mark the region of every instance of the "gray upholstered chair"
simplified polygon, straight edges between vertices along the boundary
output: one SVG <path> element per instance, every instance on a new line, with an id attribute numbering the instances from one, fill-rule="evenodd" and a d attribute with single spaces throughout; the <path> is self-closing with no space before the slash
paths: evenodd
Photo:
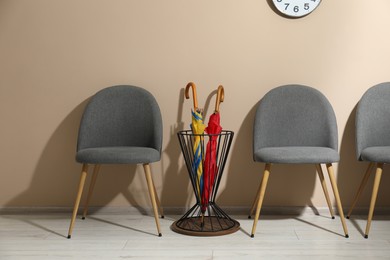
<path id="1" fill-rule="evenodd" d="M 323 174 L 321 164 L 326 164 L 329 176 L 336 200 L 345 236 L 348 237 L 348 232 L 343 213 L 337 185 L 334 177 L 332 163 L 339 162 L 337 125 L 334 112 L 330 104 L 324 95 L 314 88 L 300 85 L 285 85 L 274 89 L 268 92 L 261 100 L 257 108 L 254 121 L 253 134 L 253 159 L 257 162 L 265 163 L 265 169 L 256 198 L 253 204 L 250 215 L 252 215 L 256 207 L 256 212 L 252 230 L 251 237 L 254 237 L 259 216 L 272 164 L 315 164 L 332 218 L 334 218 L 334 215 Z"/>
<path id="2" fill-rule="evenodd" d="M 375 166 L 376 170 L 368 217 L 365 234 L 365 238 L 368 238 L 376 200 L 381 178 L 384 163 L 390 163 L 390 82 L 379 84 L 367 90 L 358 103 L 356 114 L 356 144 L 357 160 L 370 162 L 351 207 L 346 217 L 349 218 Z"/>
<path id="3" fill-rule="evenodd" d="M 159 237 L 161 234 L 157 206 L 160 210 L 161 215 L 163 215 L 162 211 L 151 175 L 150 163 L 156 162 L 160 160 L 162 141 L 162 120 L 159 107 L 154 97 L 147 91 L 139 87 L 123 85 L 124 86 L 115 86 L 106 88 L 96 93 L 90 100 L 84 111 L 80 124 L 77 147 L 76 161 L 83 164 L 80 182 L 69 229 L 68 238 L 72 237 L 71 236 L 81 197 L 89 165 L 94 165 L 94 169 L 83 215 L 83 220 L 87 213 L 88 206 L 96 180 L 99 169 L 101 164 L 143 164 L 145 175 L 152 204 Z"/>

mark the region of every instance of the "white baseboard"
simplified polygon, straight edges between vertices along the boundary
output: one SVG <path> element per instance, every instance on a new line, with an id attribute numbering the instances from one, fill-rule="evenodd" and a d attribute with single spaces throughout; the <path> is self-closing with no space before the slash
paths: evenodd
<path id="1" fill-rule="evenodd" d="M 307 214 L 312 215 L 324 215 L 329 214 L 329 209 L 326 207 L 293 206 L 280 206 L 276 207 L 264 206 L 261 211 L 261 215 L 303 215 Z M 71 213 L 73 209 L 72 207 L 0 207 L 0 215 L 11 214 L 39 214 L 62 213 Z M 154 213 L 150 207 L 141 208 L 143 207 L 123 206 L 103 206 L 101 207 L 90 207 L 89 214 L 120 214 L 149 215 Z M 241 206 L 233 207 L 226 207 L 220 206 L 228 215 L 248 215 L 250 208 Z M 190 208 L 180 207 L 164 207 L 163 210 L 165 215 L 182 215 Z M 375 215 L 390 215 L 390 207 L 375 207 Z M 368 207 L 358 207 L 353 210 L 353 215 L 368 215 Z M 335 215 L 339 213 L 336 208 L 334 208 Z M 344 209 L 344 214 L 346 214 L 348 209 Z M 78 212 L 81 214 L 82 207 Z"/>

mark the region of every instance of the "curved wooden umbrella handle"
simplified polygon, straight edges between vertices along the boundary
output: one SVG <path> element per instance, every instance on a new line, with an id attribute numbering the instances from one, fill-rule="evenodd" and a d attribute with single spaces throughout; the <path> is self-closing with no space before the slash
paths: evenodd
<path id="1" fill-rule="evenodd" d="M 185 90 L 185 98 L 187 99 L 191 98 L 189 96 L 189 89 L 192 88 L 193 99 L 194 109 L 195 110 L 199 109 L 198 108 L 197 95 L 196 91 L 196 87 L 195 83 L 191 82 L 189 82 L 186 87 Z"/>
<path id="2" fill-rule="evenodd" d="M 215 112 L 218 113 L 219 113 L 220 108 L 219 110 L 220 102 L 221 104 L 224 100 L 224 87 L 221 85 L 220 84 L 217 91 L 217 95 L 215 107 Z"/>

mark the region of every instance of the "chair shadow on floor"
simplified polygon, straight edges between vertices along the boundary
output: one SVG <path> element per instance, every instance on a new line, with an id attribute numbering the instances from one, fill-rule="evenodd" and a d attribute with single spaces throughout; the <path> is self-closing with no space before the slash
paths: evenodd
<path id="1" fill-rule="evenodd" d="M 25 223 L 29 225 L 37 228 L 44 231 L 57 236 L 65 238 L 67 237 L 66 235 L 53 230 L 46 227 L 41 224 L 36 223 L 31 217 L 27 219 L 25 215 L 21 216 L 23 217 L 17 217 L 19 216 L 12 215 L 12 219 L 14 220 L 17 219 L 21 222 Z"/>
<path id="2" fill-rule="evenodd" d="M 344 238 L 346 236 L 342 234 L 328 229 L 313 223 L 309 221 L 298 218 L 299 217 L 297 217 L 292 218 L 298 221 L 314 227 L 318 229 L 320 229 L 327 232 L 337 235 Z M 331 221 L 333 221 L 332 219 Z"/>
<path id="3" fill-rule="evenodd" d="M 145 231 L 140 229 L 138 229 L 124 225 L 120 224 L 110 221 L 100 218 L 99 218 L 95 216 L 90 216 L 89 219 L 103 223 L 118 227 L 125 229 L 126 229 L 137 232 L 137 233 L 141 233 L 158 237 L 158 235 L 154 233 Z"/>

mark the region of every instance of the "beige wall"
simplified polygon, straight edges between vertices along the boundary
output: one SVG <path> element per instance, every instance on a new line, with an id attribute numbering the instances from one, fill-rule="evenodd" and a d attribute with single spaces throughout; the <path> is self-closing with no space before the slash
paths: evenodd
<path id="1" fill-rule="evenodd" d="M 199 103 L 205 107 L 208 117 L 214 106 L 215 90 L 220 83 L 225 86 L 225 102 L 221 104 L 222 126 L 236 133 L 220 192 L 219 201 L 221 205 L 247 207 L 251 204 L 259 183 L 263 165 L 251 162 L 251 135 L 255 104 L 266 92 L 279 85 L 297 83 L 313 86 L 325 94 L 333 106 L 338 120 L 341 162 L 335 165 L 342 200 L 346 207 L 350 204 L 367 164 L 356 162 L 354 140 L 354 109 L 360 97 L 371 85 L 390 80 L 390 15 L 390 0 L 324 0 L 313 14 L 301 19 L 286 19 L 274 14 L 266 0 L 200 0 L 194 1 L 172 0 L 119 0 L 115 1 L 91 0 L 0 0 L 0 162 L 0 206 L 71 206 L 74 200 L 81 168 L 74 160 L 78 124 L 87 99 L 101 88 L 117 84 L 131 84 L 144 87 L 154 94 L 162 110 L 164 125 L 164 151 L 161 162 L 152 165 L 156 186 L 164 206 L 186 206 L 193 200 L 187 175 L 175 132 L 189 126 L 191 102 L 183 99 L 183 89 L 188 81 L 197 82 Z M 313 166 L 274 166 L 264 204 L 270 206 L 327 206 Z M 98 181 L 93 204 L 117 206 L 134 205 L 149 205 L 142 167 L 105 166 Z M 389 186 L 390 178 L 384 173 L 377 206 L 390 206 Z M 368 206 L 371 181 L 359 206 Z"/>

